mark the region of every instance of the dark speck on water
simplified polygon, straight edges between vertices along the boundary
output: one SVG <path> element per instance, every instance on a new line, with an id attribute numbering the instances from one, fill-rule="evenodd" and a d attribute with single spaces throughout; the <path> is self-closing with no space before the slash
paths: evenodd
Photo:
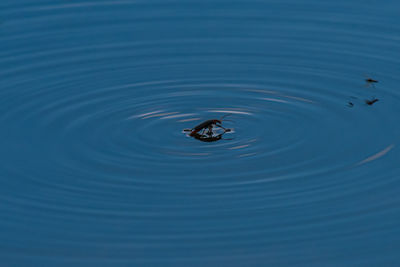
<path id="1" fill-rule="evenodd" d="M 378 81 L 371 78 L 369 78 L 365 80 L 367 81 L 365 82 L 370 83 L 378 83 Z"/>
<path id="2" fill-rule="evenodd" d="M 378 99 L 374 98 L 370 100 L 365 100 L 365 103 L 368 105 L 372 105 L 378 101 L 380 100 Z"/>

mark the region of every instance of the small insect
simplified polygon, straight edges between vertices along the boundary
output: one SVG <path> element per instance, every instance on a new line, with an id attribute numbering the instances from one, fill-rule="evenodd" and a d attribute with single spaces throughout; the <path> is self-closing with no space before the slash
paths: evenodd
<path id="1" fill-rule="evenodd" d="M 365 103 L 368 105 L 372 105 L 378 101 L 380 100 L 376 98 L 372 98 L 371 100 L 367 100 L 369 99 L 365 100 Z"/>
<path id="2" fill-rule="evenodd" d="M 199 124 L 193 128 L 191 129 L 184 129 L 185 132 L 190 132 L 190 136 L 202 141 L 206 142 L 210 142 L 220 140 L 223 134 L 232 130 L 228 129 L 222 126 L 222 119 L 231 114 L 227 114 L 227 115 L 221 117 L 221 119 L 213 119 L 205 121 Z M 214 134 L 213 130 L 215 126 L 224 130 L 225 131 L 221 134 L 214 135 Z"/>
<path id="3" fill-rule="evenodd" d="M 208 129 L 208 133 L 210 136 L 210 132 L 212 136 L 212 130 L 214 126 L 216 126 L 225 130 L 225 131 L 230 130 L 223 127 L 222 126 L 222 119 L 231 114 L 229 114 L 222 116 L 221 119 L 214 119 L 208 120 L 203 122 L 191 129 L 186 129 L 183 131 L 191 131 L 191 136 L 196 134 L 202 131 L 201 134 L 203 135 L 206 129 L 207 131 Z"/>
<path id="4" fill-rule="evenodd" d="M 366 84 L 367 88 L 369 86 L 371 86 L 375 88 L 375 85 L 373 84 L 378 83 L 378 80 L 376 80 L 366 76 L 365 82 L 366 80 Z"/>
<path id="5" fill-rule="evenodd" d="M 368 78 L 364 80 L 368 83 L 378 83 L 378 81 L 374 79 L 370 78 Z"/>
<path id="6" fill-rule="evenodd" d="M 207 133 L 208 135 L 212 135 L 213 134 L 212 130 L 214 127 L 215 126 L 221 128 L 225 130 L 230 130 L 225 128 L 221 125 L 222 123 L 222 121 L 217 119 L 211 119 L 213 120 L 208 120 L 194 127 L 191 131 L 191 136 L 200 132 L 201 130 L 201 134 L 204 134 L 205 131 L 208 130 Z"/>

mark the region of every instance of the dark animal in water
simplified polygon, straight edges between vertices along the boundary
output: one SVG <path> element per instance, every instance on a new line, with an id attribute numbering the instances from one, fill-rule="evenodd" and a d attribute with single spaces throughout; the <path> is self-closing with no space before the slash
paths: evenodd
<path id="1" fill-rule="evenodd" d="M 365 103 L 368 105 L 372 105 L 378 101 L 380 100 L 376 98 L 371 99 L 373 100 L 365 100 Z"/>
<path id="2" fill-rule="evenodd" d="M 214 134 L 211 129 L 205 134 L 200 134 L 197 132 L 191 132 L 190 135 L 192 137 L 203 142 L 212 142 L 216 141 L 221 140 L 223 135 L 227 132 L 229 132 L 232 130 L 230 129 L 225 129 L 222 133 L 215 135 Z M 226 140 L 233 140 L 231 139 L 223 139 Z"/>
<path id="3" fill-rule="evenodd" d="M 227 116 L 232 114 L 227 114 L 218 119 L 213 119 L 207 120 L 195 126 L 194 128 L 190 129 L 186 129 L 182 130 L 185 132 L 189 132 L 189 136 L 194 137 L 194 138 L 204 142 L 212 142 L 217 141 L 221 139 L 223 134 L 227 132 L 231 132 L 231 129 L 224 128 L 221 124 L 222 124 L 222 119 Z M 222 134 L 221 131 L 217 131 L 217 133 L 216 133 L 212 130 L 216 129 L 213 127 L 217 127 L 224 130 Z M 231 139 L 227 139 L 225 140 L 229 140 Z"/>
<path id="4" fill-rule="evenodd" d="M 370 78 L 368 78 L 364 80 L 368 83 L 378 83 L 378 81 L 374 79 Z"/>
<path id="5" fill-rule="evenodd" d="M 225 132 L 231 131 L 230 130 L 223 127 L 222 126 L 222 119 L 227 116 L 231 115 L 232 114 L 227 114 L 218 119 L 213 119 L 205 121 L 196 126 L 189 131 L 191 131 L 190 135 L 193 136 L 203 130 L 202 135 L 207 128 L 208 130 L 208 135 L 211 136 L 213 127 L 216 126 L 225 130 Z"/>
<path id="6" fill-rule="evenodd" d="M 365 79 L 366 83 L 366 86 L 373 86 L 371 87 L 375 88 L 375 85 L 373 84 L 378 83 L 378 80 L 376 80 L 371 78 L 367 78 Z"/>
<path id="7" fill-rule="evenodd" d="M 189 135 L 193 136 L 199 132 L 199 131 L 207 129 L 211 130 L 214 126 L 217 126 L 223 128 L 220 124 L 222 123 L 221 120 L 213 119 L 212 120 L 208 120 L 201 123 L 193 128 L 191 134 Z"/>

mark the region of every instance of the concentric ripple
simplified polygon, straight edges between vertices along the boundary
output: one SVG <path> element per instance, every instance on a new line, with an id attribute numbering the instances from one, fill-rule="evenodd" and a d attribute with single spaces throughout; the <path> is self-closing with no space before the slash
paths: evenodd
<path id="1" fill-rule="evenodd" d="M 355 1 L 331 4 L 308 1 L 302 4 L 292 1 L 192 2 L 89 1 L 61 2 L 24 0 L 17 3 L 6 1 L 0 4 L 0 121 L 3 126 L 0 135 L 1 152 L 0 183 L 1 238 L 0 255 L 5 265 L 34 266 L 291 266 L 389 266 L 399 258 L 392 248 L 399 244 L 397 225 L 399 197 L 400 96 L 398 89 L 399 18 L 393 10 L 400 5 L 391 0 L 384 7 L 377 3 L 362 5 Z M 221 119 L 224 127 L 233 129 L 216 142 L 206 143 L 190 137 L 184 132 L 207 119 Z M 374 86 L 364 81 L 369 77 L 379 80 Z M 365 100 L 380 99 L 371 106 Z"/>

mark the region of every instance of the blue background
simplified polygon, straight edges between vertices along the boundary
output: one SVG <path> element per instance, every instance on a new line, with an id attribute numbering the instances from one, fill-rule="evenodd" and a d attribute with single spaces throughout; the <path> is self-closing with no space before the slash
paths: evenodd
<path id="1" fill-rule="evenodd" d="M 371 266 L 399 266 L 400 222 L 400 123 L 399 65 L 400 39 L 400 1 L 293 1 L 160 1 L 2 0 L 0 8 L 0 266 Z M 234 130 L 218 142 L 204 143 L 189 137 L 182 130 L 209 119 L 217 119 L 231 113 L 223 125 Z M 369 77 L 380 81 L 374 85 L 364 82 Z M 379 99 L 374 105 L 367 105 L 364 100 Z"/>

